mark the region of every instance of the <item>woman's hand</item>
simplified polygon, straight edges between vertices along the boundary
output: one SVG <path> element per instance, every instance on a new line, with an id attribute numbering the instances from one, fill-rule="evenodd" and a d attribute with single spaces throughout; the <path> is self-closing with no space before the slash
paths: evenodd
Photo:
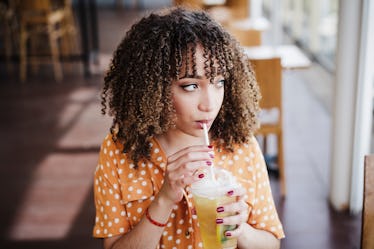
<path id="1" fill-rule="evenodd" d="M 164 182 L 159 194 L 165 197 L 174 203 L 181 201 L 183 197 L 183 189 L 188 185 L 201 179 L 205 176 L 200 170 L 201 169 L 209 167 L 213 164 L 212 160 L 214 156 L 212 148 L 210 146 L 202 145 L 197 146 L 191 146 L 183 149 L 168 157 L 166 170 L 164 180 Z"/>
<path id="2" fill-rule="evenodd" d="M 234 230 L 226 231 L 225 236 L 229 238 L 232 237 L 239 237 L 243 233 L 244 225 L 247 223 L 249 215 L 249 209 L 248 204 L 244 200 L 245 190 L 242 186 L 229 191 L 227 194 L 229 196 L 236 197 L 236 201 L 234 202 L 223 205 L 217 208 L 217 212 L 220 213 L 224 212 L 233 213 L 234 215 L 222 218 L 218 218 L 216 221 L 217 224 L 221 224 L 235 226 L 237 227 Z"/>

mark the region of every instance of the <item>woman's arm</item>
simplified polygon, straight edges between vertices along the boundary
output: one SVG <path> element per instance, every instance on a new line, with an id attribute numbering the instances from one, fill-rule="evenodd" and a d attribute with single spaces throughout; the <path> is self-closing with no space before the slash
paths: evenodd
<path id="1" fill-rule="evenodd" d="M 139 248 L 156 248 L 159 243 L 164 227 L 160 227 L 153 224 L 147 219 L 144 215 L 140 222 L 135 226 L 133 230 L 123 235 L 120 235 L 109 238 L 104 238 L 104 249 L 112 249 Z M 154 220 L 160 223 L 166 223 L 169 217 L 173 207 L 174 203 L 160 195 L 158 195 L 148 208 L 150 217 Z"/>
<path id="2" fill-rule="evenodd" d="M 206 146 L 192 146 L 183 149 L 168 157 L 167 165 L 164 178 L 164 182 L 158 194 L 155 199 L 150 205 L 148 209 L 152 219 L 160 223 L 166 223 L 175 204 L 181 201 L 183 197 L 184 188 L 188 185 L 198 180 L 204 176 L 193 174 L 200 168 L 208 167 L 207 161 L 212 159 L 211 155 L 212 149 Z M 163 232 L 164 228 L 151 223 L 145 215 L 144 215 L 140 221 L 132 230 L 125 234 L 109 238 L 105 238 L 104 243 L 104 249 L 150 248 L 154 249 L 158 245 Z"/>

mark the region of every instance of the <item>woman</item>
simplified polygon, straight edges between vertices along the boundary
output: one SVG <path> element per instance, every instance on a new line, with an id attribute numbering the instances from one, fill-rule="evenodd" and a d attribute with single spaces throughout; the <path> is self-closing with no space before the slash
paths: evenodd
<path id="1" fill-rule="evenodd" d="M 103 113 L 108 110 L 113 119 L 111 131 L 102 144 L 94 184 L 96 212 L 96 221 L 93 233 L 95 237 L 104 238 L 104 248 L 202 248 L 198 223 L 188 186 L 206 176 L 199 172 L 214 165 L 231 171 L 242 185 L 229 191 L 227 195 L 236 196 L 236 201 L 217 208 L 217 212 L 233 212 L 232 216 L 215 220 L 220 224 L 235 225 L 235 229 L 225 233 L 225 237 L 237 237 L 239 248 L 279 248 L 279 240 L 285 236 L 272 199 L 267 172 L 261 152 L 253 135 L 257 122 L 259 91 L 253 73 L 236 41 L 204 12 L 176 8 L 149 15 L 134 25 L 115 51 L 110 69 L 106 76 L 102 95 Z M 203 145 L 203 132 L 202 127 L 204 123 L 208 126 L 211 144 Z"/>

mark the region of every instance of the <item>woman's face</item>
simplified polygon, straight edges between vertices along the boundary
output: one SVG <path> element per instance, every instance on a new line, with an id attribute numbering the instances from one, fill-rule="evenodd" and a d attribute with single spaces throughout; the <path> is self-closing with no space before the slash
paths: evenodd
<path id="1" fill-rule="evenodd" d="M 218 75 L 214 78 L 213 83 L 205 76 L 203 50 L 202 46 L 197 46 L 196 51 L 196 76 L 191 72 L 184 73 L 182 69 L 181 75 L 186 75 L 172 83 L 172 90 L 173 102 L 176 113 L 176 131 L 196 137 L 200 137 L 203 135 L 202 130 L 202 124 L 206 122 L 208 129 L 209 129 L 218 114 L 223 102 L 224 94 L 224 76 Z M 192 63 L 192 59 L 190 59 L 190 66 Z"/>

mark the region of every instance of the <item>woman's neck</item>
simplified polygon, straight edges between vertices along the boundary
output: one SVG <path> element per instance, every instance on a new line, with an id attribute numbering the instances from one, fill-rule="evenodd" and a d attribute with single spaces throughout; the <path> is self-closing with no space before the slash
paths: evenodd
<path id="1" fill-rule="evenodd" d="M 172 130 L 164 134 L 156 136 L 156 138 L 163 150 L 167 157 L 186 147 L 194 145 L 200 145 L 204 144 L 204 138 L 202 137 L 196 137 L 183 133 Z"/>

